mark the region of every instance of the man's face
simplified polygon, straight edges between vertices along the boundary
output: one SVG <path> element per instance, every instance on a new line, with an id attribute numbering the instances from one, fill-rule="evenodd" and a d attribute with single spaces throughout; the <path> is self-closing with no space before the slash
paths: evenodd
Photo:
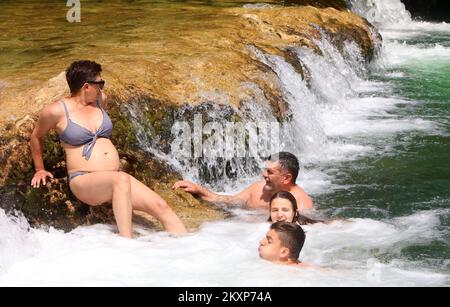
<path id="1" fill-rule="evenodd" d="M 281 190 L 284 185 L 289 184 L 289 178 L 286 173 L 282 168 L 278 160 L 275 162 L 271 161 L 267 161 L 262 175 L 266 182 L 265 188 L 275 193 Z"/>
<path id="2" fill-rule="evenodd" d="M 260 244 L 258 249 L 260 257 L 265 260 L 273 262 L 281 261 L 280 260 L 282 257 L 283 249 L 285 249 L 281 246 L 281 242 L 278 235 L 275 230 L 270 229 L 266 236 L 266 237 L 260 241 Z"/>
<path id="3" fill-rule="evenodd" d="M 281 221 L 288 222 L 293 222 L 293 221 L 295 214 L 293 207 L 290 201 L 286 199 L 278 198 L 277 198 L 272 201 L 271 205 L 271 209 L 270 216 L 271 214 L 271 219 L 273 223 Z"/>

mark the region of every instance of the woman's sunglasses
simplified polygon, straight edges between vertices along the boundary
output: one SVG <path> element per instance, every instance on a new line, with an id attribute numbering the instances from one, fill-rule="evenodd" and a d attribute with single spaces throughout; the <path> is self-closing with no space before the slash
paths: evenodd
<path id="1" fill-rule="evenodd" d="M 105 85 L 105 81 L 103 80 L 99 81 L 88 81 L 85 83 L 93 84 L 97 84 L 101 90 L 102 89 L 103 89 Z"/>

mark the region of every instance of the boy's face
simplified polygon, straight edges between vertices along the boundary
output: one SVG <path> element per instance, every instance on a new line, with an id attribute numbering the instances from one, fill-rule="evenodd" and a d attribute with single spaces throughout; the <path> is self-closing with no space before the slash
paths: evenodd
<path id="1" fill-rule="evenodd" d="M 267 233 L 265 238 L 261 240 L 258 250 L 261 258 L 268 261 L 275 262 L 281 261 L 289 254 L 287 248 L 281 246 L 281 242 L 278 235 L 276 231 L 271 229 Z M 287 249 L 287 254 L 286 252 Z"/>

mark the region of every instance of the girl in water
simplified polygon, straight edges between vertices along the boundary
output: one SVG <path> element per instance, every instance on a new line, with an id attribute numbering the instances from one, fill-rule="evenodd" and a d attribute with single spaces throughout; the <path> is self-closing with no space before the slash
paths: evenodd
<path id="1" fill-rule="evenodd" d="M 288 222 L 295 223 L 299 225 L 306 225 L 320 223 L 324 221 L 314 220 L 309 218 L 303 215 L 299 214 L 296 198 L 292 194 L 288 192 L 283 191 L 277 193 L 271 198 L 270 205 L 270 216 L 268 220 L 270 222 Z"/>

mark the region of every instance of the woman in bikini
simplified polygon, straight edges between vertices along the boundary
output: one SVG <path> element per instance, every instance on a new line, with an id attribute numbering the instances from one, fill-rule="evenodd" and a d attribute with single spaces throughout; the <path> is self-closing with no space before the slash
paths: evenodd
<path id="1" fill-rule="evenodd" d="M 52 128 L 57 131 L 66 155 L 69 186 L 74 195 L 81 201 L 91 206 L 96 206 L 111 202 L 120 235 L 128 238 L 132 238 L 132 210 L 139 210 L 150 214 L 159 220 L 167 231 L 177 234 L 186 234 L 186 229 L 179 218 L 162 198 L 138 180 L 126 173 L 119 171 L 120 162 L 117 150 L 110 140 L 113 126 L 111 120 L 106 112 L 106 95 L 102 92 L 105 82 L 101 77 L 101 66 L 95 62 L 87 61 L 78 61 L 71 64 L 66 72 L 66 77 L 71 93 L 70 97 L 64 99 L 48 105 L 42 110 L 38 121 L 32 134 L 30 141 L 35 169 L 35 173 L 31 183 L 34 188 L 39 188 L 42 182 L 45 186 L 47 177 L 53 178 L 52 174 L 45 170 L 43 160 L 43 141 Z"/>

